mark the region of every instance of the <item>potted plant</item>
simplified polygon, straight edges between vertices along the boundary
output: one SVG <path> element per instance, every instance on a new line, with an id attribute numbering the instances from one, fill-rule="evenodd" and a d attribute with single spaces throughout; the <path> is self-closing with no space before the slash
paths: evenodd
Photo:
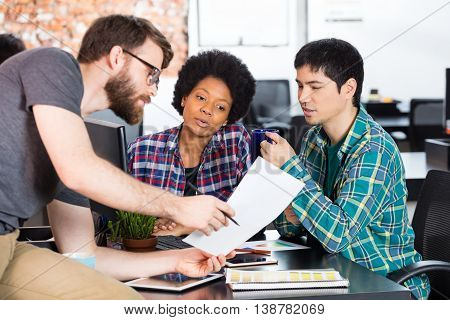
<path id="1" fill-rule="evenodd" d="M 119 227 L 119 233 L 123 244 L 126 250 L 136 252 L 151 251 L 155 249 L 157 242 L 157 238 L 151 235 L 156 221 L 156 217 L 145 215 L 127 211 L 120 210 L 116 212 L 118 217 Z"/>
<path id="2" fill-rule="evenodd" d="M 106 241 L 107 247 L 115 249 L 121 250 L 123 249 L 122 240 L 120 234 L 120 221 L 116 221 L 114 222 L 110 220 L 109 220 L 107 225 L 109 233 L 106 237 Z"/>

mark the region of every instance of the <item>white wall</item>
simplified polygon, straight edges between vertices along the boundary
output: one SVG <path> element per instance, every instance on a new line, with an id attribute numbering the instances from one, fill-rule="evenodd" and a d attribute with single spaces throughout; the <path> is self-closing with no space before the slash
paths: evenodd
<path id="1" fill-rule="evenodd" d="M 188 26 L 189 44 L 189 55 L 193 55 L 201 51 L 215 48 L 229 52 L 242 59 L 257 80 L 282 79 L 288 79 L 290 83 L 291 102 L 296 105 L 297 99 L 297 90 L 295 82 L 295 70 L 293 66 L 295 54 L 306 41 L 306 9 L 305 0 L 189 0 Z M 301 110 L 298 106 L 294 106 L 294 111 Z M 199 26 L 206 29 L 199 32 Z M 199 4 L 205 6 L 199 9 Z"/>
<path id="2" fill-rule="evenodd" d="M 378 88 L 382 95 L 402 100 L 401 108 L 408 109 L 410 98 L 444 98 L 445 68 L 450 68 L 450 3 L 444 0 L 313 0 L 307 1 L 307 18 L 304 0 L 189 0 L 188 24 L 189 56 L 213 47 L 231 52 L 242 59 L 249 67 L 256 79 L 290 79 L 291 85 L 292 115 L 302 110 L 297 106 L 297 89 L 294 81 L 295 73 L 293 62 L 296 52 L 307 41 L 330 37 L 336 37 L 349 41 L 358 48 L 365 60 L 365 78 L 363 90 L 363 101 L 371 88 Z M 175 78 L 162 78 L 158 95 L 154 100 L 155 104 L 146 108 L 144 123 L 144 133 L 155 132 L 180 124 L 181 118 L 171 106 Z M 210 4 L 204 9 L 211 12 L 206 17 L 206 21 L 199 21 L 198 1 Z M 210 26 L 207 30 L 202 30 L 202 38 L 215 43 L 208 46 L 201 46 L 199 36 L 198 26 Z M 287 21 L 280 21 L 284 15 L 287 7 Z M 275 36 L 274 29 L 281 34 L 279 40 Z M 243 28 L 241 40 L 236 35 Z M 252 22 L 247 28 L 242 21 Z M 288 32 L 283 31 L 283 26 L 287 26 Z M 431 14 L 430 18 L 417 23 Z M 219 45 L 221 40 L 228 45 Z"/>
<path id="3" fill-rule="evenodd" d="M 315 0 L 308 2 L 308 41 L 329 37 L 336 37 L 348 41 L 357 47 L 364 59 L 365 65 L 365 79 L 363 89 L 363 98 L 367 96 L 370 88 L 378 88 L 381 95 L 391 97 L 402 100 L 401 108 L 408 109 L 410 98 L 443 98 L 445 93 L 445 68 L 450 68 L 450 2 L 442 0 L 376 0 Z M 422 22 L 419 21 L 433 14 Z"/>
<path id="4" fill-rule="evenodd" d="M 257 80 L 278 79 L 288 79 L 290 83 L 291 102 L 292 102 L 291 114 L 301 112 L 297 104 L 297 90 L 295 82 L 295 71 L 293 65 L 295 54 L 306 41 L 306 0 L 245 0 L 245 3 L 241 0 L 189 0 L 188 17 L 189 56 L 196 54 L 201 51 L 215 48 L 230 52 L 242 59 Z M 144 115 L 144 134 L 154 133 L 178 125 L 183 120 L 171 105 L 176 78 L 169 78 L 163 77 L 160 82 L 158 94 L 146 108 Z M 200 11 L 199 4 L 203 6 Z M 202 38 L 203 44 L 199 43 Z"/>
<path id="5" fill-rule="evenodd" d="M 182 118 L 172 106 L 171 104 L 173 96 L 174 88 L 177 78 L 161 77 L 159 87 L 158 94 L 152 98 L 152 102 L 145 106 L 144 113 L 143 128 L 144 134 L 149 134 L 159 132 L 178 125 L 182 122 Z"/>

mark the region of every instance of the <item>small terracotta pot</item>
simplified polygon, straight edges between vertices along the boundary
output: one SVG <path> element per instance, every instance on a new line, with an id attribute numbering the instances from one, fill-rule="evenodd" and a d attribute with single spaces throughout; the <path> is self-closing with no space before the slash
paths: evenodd
<path id="1" fill-rule="evenodd" d="M 157 242 L 157 237 L 153 236 L 149 237 L 151 238 L 141 240 L 131 239 L 123 239 L 123 244 L 125 248 L 127 251 L 136 252 L 146 252 L 155 250 Z"/>

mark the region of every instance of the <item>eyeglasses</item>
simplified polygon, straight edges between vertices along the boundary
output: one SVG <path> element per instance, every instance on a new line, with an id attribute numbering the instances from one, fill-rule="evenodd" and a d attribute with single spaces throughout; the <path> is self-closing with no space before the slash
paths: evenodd
<path id="1" fill-rule="evenodd" d="M 123 49 L 123 51 L 139 61 L 151 69 L 147 77 L 147 85 L 150 86 L 154 85 L 155 83 L 158 88 L 160 73 L 161 75 L 161 70 L 149 63 L 142 59 L 125 49 Z"/>

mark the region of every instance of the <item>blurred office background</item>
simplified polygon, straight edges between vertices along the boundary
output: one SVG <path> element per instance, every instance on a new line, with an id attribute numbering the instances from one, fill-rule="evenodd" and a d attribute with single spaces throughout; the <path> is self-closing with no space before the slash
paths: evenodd
<path id="1" fill-rule="evenodd" d="M 140 134 L 156 132 L 179 124 L 181 119 L 171 105 L 173 89 L 178 71 L 188 56 L 212 48 L 226 50 L 240 57 L 246 63 L 257 80 L 257 93 L 253 102 L 252 112 L 243 120 L 249 126 L 272 126 L 280 128 L 285 136 L 298 147 L 300 137 L 307 128 L 298 105 L 293 63 L 295 54 L 302 45 L 309 41 L 329 37 L 341 38 L 355 45 L 365 59 L 365 77 L 362 100 L 371 114 L 390 132 L 403 152 L 425 150 L 424 138 L 445 138 L 445 120 L 446 68 L 450 68 L 450 2 L 443 0 L 377 0 L 176 0 L 172 1 L 154 0 L 86 0 L 79 2 L 64 0 L 5 0 L 0 3 L 0 32 L 13 32 L 24 40 L 28 48 L 43 46 L 56 46 L 72 52 L 75 56 L 84 33 L 94 19 L 100 16 L 114 13 L 132 14 L 149 19 L 167 36 L 175 52 L 175 56 L 168 69 L 164 71 L 158 95 L 146 109 L 143 125 L 127 128 L 128 142 Z M 107 109 L 92 116 L 96 118 L 121 122 Z"/>
<path id="2" fill-rule="evenodd" d="M 149 133 L 179 123 L 180 119 L 171 106 L 172 91 L 178 71 L 188 56 L 209 48 L 218 48 L 232 52 L 243 59 L 249 66 L 256 79 L 262 81 L 258 87 L 258 99 L 266 100 L 270 105 L 255 106 L 256 115 L 264 121 L 278 121 L 289 123 L 291 116 L 301 113 L 297 103 L 293 64 L 295 53 L 305 42 L 326 37 L 336 37 L 349 41 L 357 47 L 365 59 L 365 69 L 366 73 L 362 100 L 367 102 L 371 88 L 377 90 L 380 97 L 394 100 L 400 113 L 407 113 L 410 108 L 410 100 L 416 98 L 444 98 L 445 68 L 450 66 L 450 8 L 448 1 L 440 0 L 423 1 L 419 0 L 376 1 L 364 0 L 178 0 L 171 1 L 155 0 L 89 0 L 78 2 L 63 0 L 52 1 L 6 0 L 0 4 L 0 32 L 14 32 L 24 40 L 28 48 L 40 46 L 57 46 L 76 54 L 83 34 L 94 19 L 100 16 L 115 13 L 132 14 L 149 19 L 168 37 L 175 51 L 174 60 L 164 73 L 158 96 L 154 101 L 155 106 L 147 109 L 143 131 Z"/>

